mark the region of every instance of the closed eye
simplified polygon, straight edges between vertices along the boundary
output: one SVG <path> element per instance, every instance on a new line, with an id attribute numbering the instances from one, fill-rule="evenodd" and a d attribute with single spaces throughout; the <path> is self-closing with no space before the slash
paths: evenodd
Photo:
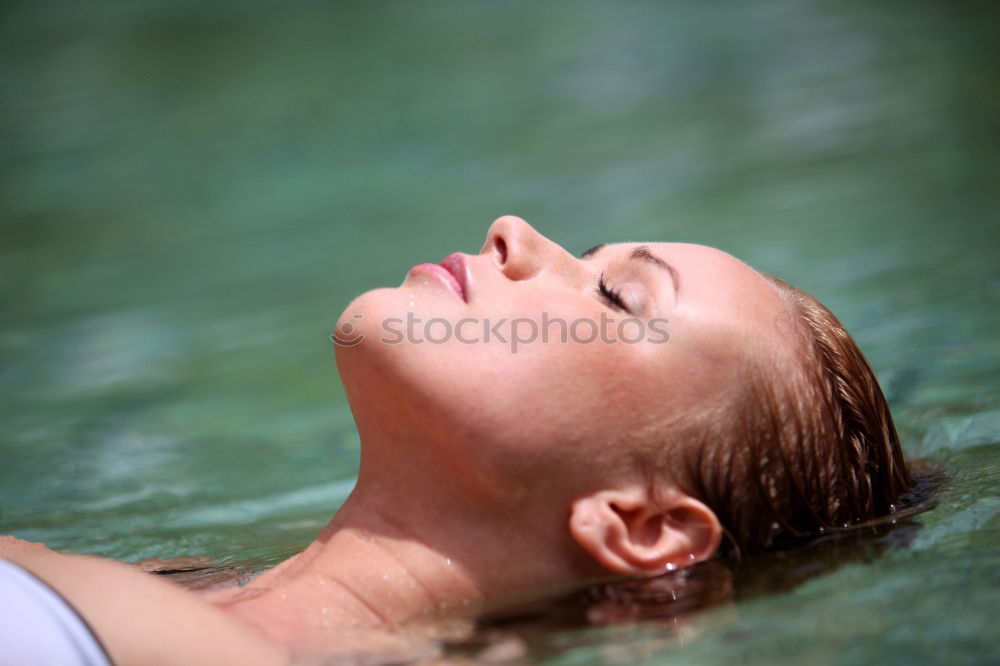
<path id="1" fill-rule="evenodd" d="M 603 300 L 611 307 L 628 313 L 628 309 L 617 290 L 608 286 L 603 273 L 602 273 L 599 279 L 596 291 Z"/>

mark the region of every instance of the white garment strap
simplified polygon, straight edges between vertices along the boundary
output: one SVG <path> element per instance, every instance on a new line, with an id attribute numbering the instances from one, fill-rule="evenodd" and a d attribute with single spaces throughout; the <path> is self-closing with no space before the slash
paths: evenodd
<path id="1" fill-rule="evenodd" d="M 59 594 L 28 571 L 6 560 L 0 560 L 0 666 L 40 666 L 45 665 L 74 666 L 111 666 L 110 661 L 90 628 L 74 609 Z"/>

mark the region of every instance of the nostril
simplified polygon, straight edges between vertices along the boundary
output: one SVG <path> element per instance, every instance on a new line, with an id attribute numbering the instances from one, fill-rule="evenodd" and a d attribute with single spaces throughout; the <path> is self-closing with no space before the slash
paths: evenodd
<path id="1" fill-rule="evenodd" d="M 505 265 L 507 258 L 507 245 L 502 236 L 497 236 L 494 243 L 499 260 L 500 265 Z"/>

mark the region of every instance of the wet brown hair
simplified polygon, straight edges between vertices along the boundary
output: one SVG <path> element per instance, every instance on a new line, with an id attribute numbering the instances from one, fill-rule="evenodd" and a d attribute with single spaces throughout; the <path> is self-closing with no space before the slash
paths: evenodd
<path id="1" fill-rule="evenodd" d="M 789 307 L 779 322 L 794 348 L 791 353 L 779 354 L 765 348 L 748 350 L 736 381 L 724 391 L 718 403 L 693 419 L 679 440 L 682 464 L 669 474 L 682 490 L 710 506 L 725 530 L 723 553 L 745 556 L 893 513 L 912 482 L 905 466 L 890 411 L 872 368 L 840 321 L 816 299 L 780 280 L 764 274 Z"/>

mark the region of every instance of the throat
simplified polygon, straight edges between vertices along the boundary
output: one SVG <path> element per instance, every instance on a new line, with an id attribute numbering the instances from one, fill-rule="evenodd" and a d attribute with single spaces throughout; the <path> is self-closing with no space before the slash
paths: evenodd
<path id="1" fill-rule="evenodd" d="M 352 632 L 357 638 L 384 631 L 437 635 L 441 630 L 449 634 L 481 610 L 483 595 L 458 563 L 415 539 L 344 526 L 330 526 L 308 549 L 261 575 L 242 588 L 207 594 L 207 600 L 253 624 L 271 638 L 287 645 L 324 644 L 334 636 L 342 644 Z"/>

